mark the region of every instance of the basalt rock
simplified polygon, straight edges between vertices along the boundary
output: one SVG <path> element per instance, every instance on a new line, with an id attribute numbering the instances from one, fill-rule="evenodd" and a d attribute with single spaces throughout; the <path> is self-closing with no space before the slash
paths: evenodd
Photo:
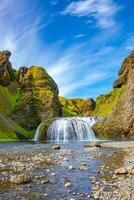
<path id="1" fill-rule="evenodd" d="M 118 79 L 114 82 L 114 86 L 115 90 L 117 88 L 124 87 L 124 89 L 118 100 L 116 104 L 113 108 L 111 113 L 108 117 L 107 116 L 103 122 L 104 123 L 95 124 L 93 128 L 96 134 L 103 137 L 108 138 L 115 138 L 124 140 L 130 139 L 134 139 L 134 50 L 125 60 L 122 65 L 120 72 L 119 70 L 119 75 Z"/>
<path id="2" fill-rule="evenodd" d="M 20 97 L 12 113 L 12 118 L 16 121 L 23 127 L 28 130 L 31 130 L 37 127 L 39 123 L 43 120 L 43 121 L 47 121 L 52 119 L 61 115 L 61 108 L 60 103 L 58 97 L 58 88 L 55 82 L 42 67 L 33 66 L 29 68 L 29 69 L 25 67 L 20 68 L 19 73 L 20 93 Z"/>

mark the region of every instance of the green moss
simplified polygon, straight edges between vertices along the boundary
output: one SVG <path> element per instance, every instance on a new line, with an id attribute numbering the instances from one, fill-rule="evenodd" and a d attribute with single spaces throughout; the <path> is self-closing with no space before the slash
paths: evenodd
<path id="1" fill-rule="evenodd" d="M 10 86 L 6 87 L 0 85 L 0 112 L 1 112 L 7 115 L 10 115 L 15 105 L 17 100 L 19 97 L 19 90 L 17 82 L 12 82 Z"/>
<path id="2" fill-rule="evenodd" d="M 47 138 L 47 133 L 46 133 L 50 123 L 45 121 L 44 121 L 42 122 L 41 123 L 41 124 L 39 132 L 39 140 L 46 140 Z"/>
<path id="3" fill-rule="evenodd" d="M 62 116 L 65 117 L 70 117 L 77 116 L 77 113 L 73 112 L 70 110 L 64 107 L 62 109 Z"/>
<path id="4" fill-rule="evenodd" d="M 54 81 L 43 68 L 36 66 L 31 66 L 23 76 L 20 81 L 21 89 L 21 94 L 19 99 L 12 113 L 12 118 L 16 121 L 23 127 L 28 130 L 32 130 L 36 128 L 41 121 L 44 120 L 50 119 L 55 117 L 60 116 L 61 107 L 58 98 L 58 92 L 56 83 Z"/>
<path id="5" fill-rule="evenodd" d="M 117 103 L 121 95 L 124 90 L 125 86 L 120 87 L 122 88 L 117 88 L 105 95 L 102 95 L 97 98 L 96 103 L 95 110 L 93 111 L 93 115 L 96 116 L 106 116 L 110 114 L 113 108 Z"/>
<path id="6" fill-rule="evenodd" d="M 15 133 L 10 127 L 9 125 L 8 127 L 8 125 L 2 117 L 0 115 L 0 141 L 3 139 L 7 140 L 11 139 L 16 140 L 17 138 L 16 134 Z"/>
<path id="7" fill-rule="evenodd" d="M 59 97 L 60 102 L 62 106 L 62 112 L 64 117 L 75 116 L 81 115 L 81 116 L 85 115 L 87 116 L 91 115 L 92 110 L 93 111 L 95 103 L 93 100 L 93 99 L 90 98 L 86 100 L 80 98 L 76 98 L 72 99 L 63 97 Z"/>
<path id="8" fill-rule="evenodd" d="M 35 130 L 36 129 L 28 131 L 22 127 L 18 124 L 16 122 L 16 127 L 20 132 L 21 133 L 29 140 L 33 139 L 34 138 Z"/>

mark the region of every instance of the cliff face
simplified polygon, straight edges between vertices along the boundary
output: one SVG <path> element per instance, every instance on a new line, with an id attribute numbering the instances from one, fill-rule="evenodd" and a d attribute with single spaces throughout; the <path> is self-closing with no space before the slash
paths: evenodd
<path id="1" fill-rule="evenodd" d="M 62 109 L 63 115 L 64 117 L 73 116 L 91 116 L 91 114 L 93 111 L 95 107 L 95 103 L 93 99 L 90 98 L 86 100 L 79 98 L 75 98 L 73 99 L 69 98 L 59 97 L 61 105 L 62 105 Z"/>
<path id="2" fill-rule="evenodd" d="M 11 53 L 8 51 L 0 52 L 0 140 L 3 138 L 7 138 L 18 139 L 33 138 L 35 129 L 36 129 L 40 122 L 42 122 L 41 131 L 41 138 L 44 139 L 47 128 L 52 119 L 56 117 L 62 116 L 66 117 L 71 116 L 105 116 L 103 122 L 95 124 L 93 128 L 96 134 L 104 138 L 125 139 L 134 139 L 134 51 L 127 57 L 123 63 L 118 75 L 118 79 L 113 83 L 113 91 L 109 92 L 108 94 L 99 96 L 96 101 L 90 98 L 86 100 L 79 98 L 71 99 L 62 97 L 58 97 L 58 88 L 55 82 L 42 67 L 34 66 L 29 68 L 25 67 L 21 67 L 18 72 L 12 69 L 12 66 L 9 60 Z"/>
<path id="3" fill-rule="evenodd" d="M 11 54 L 10 51 L 3 51 L 1 52 L 0 50 L 0 85 L 6 86 L 10 84 L 12 79 L 13 79 L 13 73 L 12 66 L 9 60 Z"/>
<path id="4" fill-rule="evenodd" d="M 36 128 L 42 120 L 48 120 L 61 115 L 61 108 L 58 97 L 58 88 L 55 82 L 54 81 L 47 73 L 43 68 L 35 66 L 29 68 L 21 68 L 19 71 L 20 92 L 20 97 L 13 110 L 12 114 L 12 118 L 16 121 L 23 127 L 29 130 Z"/>
<path id="5" fill-rule="evenodd" d="M 134 139 L 134 52 L 132 52 L 125 60 L 122 65 L 121 70 L 120 68 L 118 79 L 114 82 L 113 86 L 115 89 L 118 88 L 124 87 L 124 89 L 119 98 L 116 104 L 113 108 L 111 114 L 107 117 L 106 118 L 103 123 L 94 125 L 94 131 L 99 135 L 106 138 L 128 139 Z"/>
<path id="6" fill-rule="evenodd" d="M 46 127 L 47 121 L 48 121 L 55 117 L 61 116 L 62 112 L 60 103 L 58 97 L 58 88 L 55 82 L 48 74 L 43 68 L 34 66 L 29 68 L 25 67 L 21 67 L 18 72 L 12 69 L 11 62 L 10 64 L 9 58 L 11 54 L 9 51 L 0 52 L 0 140 L 6 139 L 10 139 L 33 138 L 35 129 L 42 120 Z"/>

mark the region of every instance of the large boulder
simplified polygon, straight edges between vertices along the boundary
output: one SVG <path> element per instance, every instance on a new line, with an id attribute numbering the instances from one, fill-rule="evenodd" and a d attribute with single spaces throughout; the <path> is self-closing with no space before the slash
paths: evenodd
<path id="1" fill-rule="evenodd" d="M 11 54 L 10 51 L 6 50 L 8 51 L 0 51 L 0 85 L 1 85 L 5 86 L 10 85 L 11 81 L 13 77 L 13 73 L 12 66 L 9 60 Z"/>
<path id="2" fill-rule="evenodd" d="M 44 121 L 48 121 L 53 119 L 53 118 L 61 115 L 61 108 L 60 103 L 58 97 L 58 88 L 55 82 L 42 67 L 33 66 L 29 68 L 29 69 L 25 67 L 20 68 L 19 73 L 20 93 L 20 97 L 12 113 L 12 118 L 16 121 L 23 127 L 28 130 L 30 130 L 35 129 L 42 120 Z"/>
<path id="3" fill-rule="evenodd" d="M 101 123 L 94 125 L 93 130 L 99 135 L 109 138 L 115 138 L 124 140 L 125 139 L 134 139 L 134 50 L 125 60 L 122 65 L 120 72 L 119 70 L 119 75 L 118 79 L 114 82 L 114 88 L 124 87 L 124 89 L 112 111 L 110 115 Z"/>

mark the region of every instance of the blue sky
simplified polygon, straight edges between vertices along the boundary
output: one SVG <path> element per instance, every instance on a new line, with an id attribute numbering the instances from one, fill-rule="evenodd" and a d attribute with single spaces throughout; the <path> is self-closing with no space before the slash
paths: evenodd
<path id="1" fill-rule="evenodd" d="M 134 11 L 134 1 L 132 0 L 79 0 L 33 0 L 3 0 L 0 5 L 0 50 L 9 49 L 12 53 L 11 60 L 14 68 L 18 68 L 21 66 L 26 66 L 39 65 L 44 67 L 55 80 L 59 87 L 60 95 L 68 97 L 79 97 L 86 98 L 91 97 L 95 98 L 99 95 L 107 92 L 112 89 L 112 83 L 117 78 L 117 74 L 123 60 L 134 48 Z"/>

